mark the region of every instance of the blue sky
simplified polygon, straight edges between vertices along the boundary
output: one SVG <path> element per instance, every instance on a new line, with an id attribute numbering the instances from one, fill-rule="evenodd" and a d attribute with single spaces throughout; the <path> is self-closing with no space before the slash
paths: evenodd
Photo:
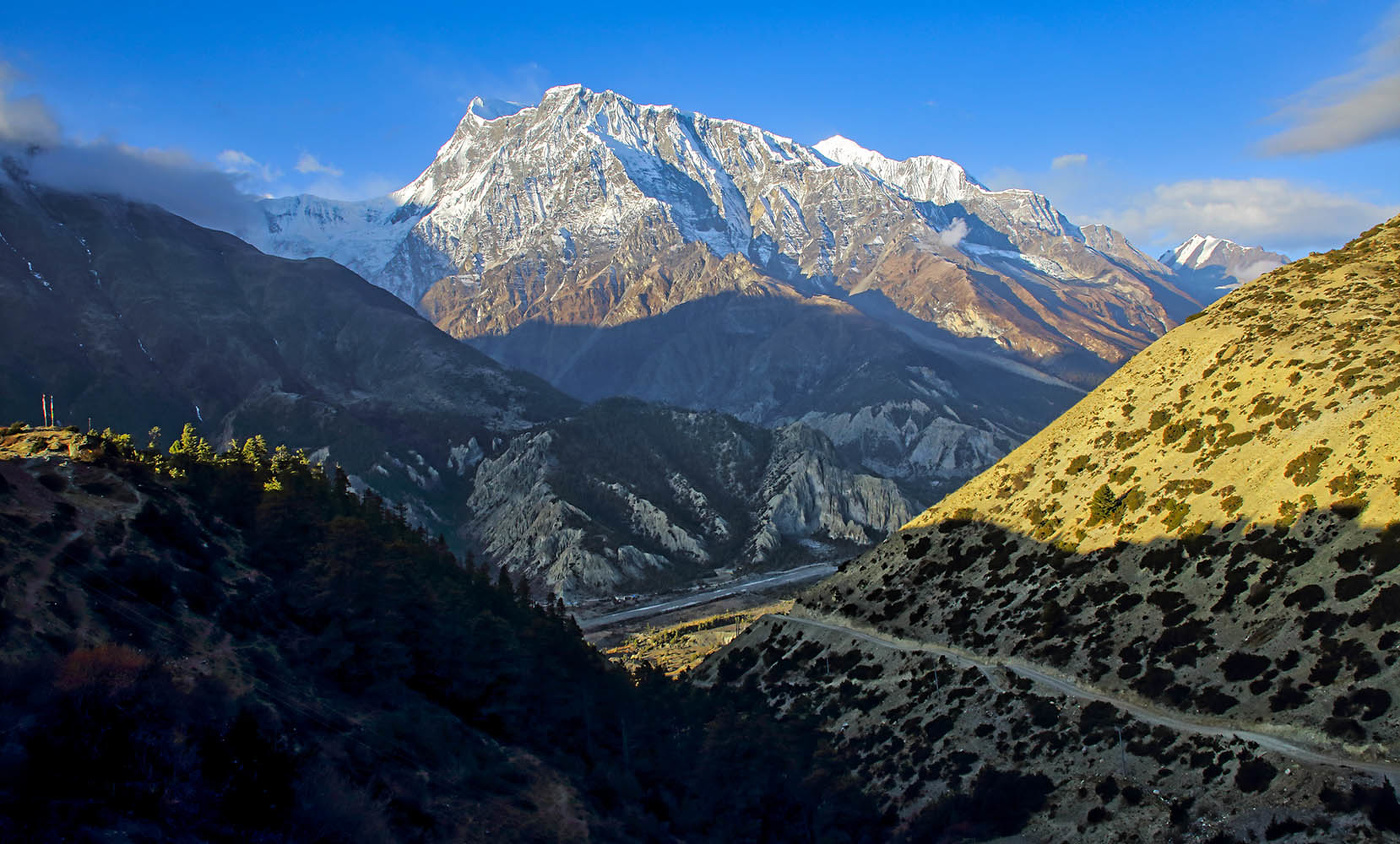
<path id="1" fill-rule="evenodd" d="M 532 103 L 549 86 L 571 82 L 757 125 L 810 144 L 837 132 L 893 157 L 932 153 L 953 159 L 992 187 L 1025 186 L 1042 191 L 1077 223 L 1109 222 L 1153 254 L 1198 230 L 1297 254 L 1333 246 L 1400 209 L 1400 3 L 1362 0 L 1275 0 L 1271 2 L 852 4 L 473 4 L 469 2 L 302 6 L 264 13 L 228 6 L 29 3 L 6 11 L 0 33 L 0 138 L 24 128 L 75 146 L 108 146 L 155 161 L 234 172 L 244 192 L 280 194 L 307 191 L 347 198 L 379 194 L 405 184 L 427 165 L 475 94 Z"/>

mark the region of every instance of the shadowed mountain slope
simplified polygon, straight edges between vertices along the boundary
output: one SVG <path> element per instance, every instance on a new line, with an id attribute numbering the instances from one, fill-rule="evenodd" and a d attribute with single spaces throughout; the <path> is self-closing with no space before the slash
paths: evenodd
<path id="1" fill-rule="evenodd" d="M 33 418 L 41 392 L 56 396 L 59 421 L 141 431 L 158 424 L 171 436 L 186 422 L 196 422 L 216 441 L 259 433 L 338 462 L 397 497 L 412 493 L 424 498 L 401 468 L 423 453 L 444 469 L 450 447 L 490 442 L 579 406 L 535 377 L 508 370 L 443 335 L 406 306 L 331 261 L 296 262 L 264 255 L 230 235 L 203 229 L 159 209 L 115 199 L 42 191 L 8 178 L 0 183 L 0 332 L 10 364 L 0 371 L 0 418 Z"/>

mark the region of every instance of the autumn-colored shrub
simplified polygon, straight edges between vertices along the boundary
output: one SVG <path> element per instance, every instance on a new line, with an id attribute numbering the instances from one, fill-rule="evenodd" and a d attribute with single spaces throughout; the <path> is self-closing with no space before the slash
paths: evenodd
<path id="1" fill-rule="evenodd" d="M 124 690 L 136 684 L 141 674 L 150 664 L 149 658 L 132 648 L 118 644 L 105 644 L 90 648 L 81 648 L 70 653 L 61 663 L 55 685 L 62 691 L 93 691 L 107 693 Z"/>

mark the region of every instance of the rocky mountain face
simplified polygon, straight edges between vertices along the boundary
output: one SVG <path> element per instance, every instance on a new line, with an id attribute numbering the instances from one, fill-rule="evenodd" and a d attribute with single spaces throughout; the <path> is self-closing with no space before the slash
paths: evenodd
<path id="1" fill-rule="evenodd" d="M 955 449 L 956 459 L 929 462 L 921 437 L 892 438 L 880 422 L 849 441 L 867 469 L 933 478 L 937 492 L 979 470 L 1016 440 L 1052 419 L 1076 394 L 1063 388 L 1046 406 L 1027 413 L 950 395 L 929 402 L 928 372 L 958 392 L 949 350 L 1012 364 L 997 375 L 1002 394 L 1019 394 L 1030 376 L 1089 386 L 1199 306 L 1172 286 L 1169 273 L 1114 234 L 1089 234 L 1070 223 L 1043 197 L 1025 190 L 988 191 L 952 162 L 927 156 L 898 163 L 837 137 L 812 148 L 748 125 L 568 86 L 549 90 L 538 105 L 504 107 L 476 101 L 431 165 L 414 182 L 385 199 L 351 204 L 301 197 L 265 201 L 266 229 L 248 233 L 250 241 L 278 255 L 334 257 L 422 310 L 447 331 L 580 397 L 623 394 L 730 412 L 752 422 L 776 426 L 804 417 L 824 398 L 833 360 L 793 354 L 779 362 L 787 383 L 775 386 L 768 356 L 755 360 L 755 342 L 727 342 L 753 329 L 728 304 L 762 297 L 781 325 L 806 319 L 811 305 L 838 315 L 862 341 L 843 348 L 838 379 L 853 380 L 873 366 L 894 391 L 856 396 L 817 422 L 826 430 L 850 429 L 853 420 L 886 417 L 921 393 L 918 423 L 988 447 Z M 702 349 L 681 373 L 655 361 Z M 882 362 L 891 345 L 911 364 L 893 372 Z M 717 385 L 756 368 L 730 395 L 717 395 Z"/>
<path id="2" fill-rule="evenodd" d="M 1118 841 L 1224 836 L 1215 840 L 1360 840 L 1400 832 L 1400 805 L 1384 777 L 1400 774 L 1394 701 L 1400 678 L 1400 391 L 1400 224 L 1400 217 L 1367 232 L 1341 250 L 1297 261 L 1237 290 L 1142 352 L 1049 427 L 799 600 L 794 618 L 773 618 L 706 665 L 715 682 L 757 681 L 777 707 L 817 714 L 866 754 L 866 765 L 900 812 L 950 799 L 1008 770 L 1045 777 L 1041 799 L 1028 811 L 1033 837 Z"/>
<path id="3" fill-rule="evenodd" d="M 473 514 L 470 526 L 491 558 L 569 598 L 614 593 L 647 585 L 675 585 L 710 576 L 716 567 L 760 568 L 784 561 L 847 553 L 895 531 L 913 512 L 893 481 L 849 472 L 826 437 L 797 423 L 771 432 L 724 415 L 652 406 L 633 400 L 610 400 L 513 440 L 503 455 L 484 460 L 478 469 L 476 489 L 467 503 Z"/>
<path id="4" fill-rule="evenodd" d="M 35 419 L 41 394 L 55 395 L 59 422 L 140 433 L 160 425 L 168 443 L 188 421 L 218 444 L 258 434 L 344 467 L 356 489 L 370 488 L 405 507 L 410 519 L 464 549 L 485 550 L 531 572 L 553 570 L 555 554 L 529 560 L 505 544 L 507 513 L 545 507 L 533 478 L 503 469 L 542 436 L 538 426 L 558 423 L 582 406 L 534 376 L 509 370 L 440 331 L 403 303 L 329 260 L 292 261 L 264 255 L 233 236 L 203 229 L 151 206 L 31 188 L 15 162 L 0 184 L 0 343 L 10 364 L 0 370 L 0 418 Z M 646 579 L 673 582 L 700 569 L 772 560 L 776 547 L 808 537 L 853 542 L 871 542 L 908 518 L 908 506 L 886 483 L 848 474 L 827 439 L 810 431 L 796 436 L 810 453 L 790 455 L 793 466 L 807 459 L 828 486 L 803 502 L 808 527 L 765 514 L 770 497 L 799 496 L 795 485 L 762 493 L 775 447 L 764 445 L 751 486 L 734 486 L 747 508 L 725 510 L 742 541 L 713 543 L 705 554 L 686 556 L 654 543 L 655 534 L 689 529 L 666 524 L 666 504 L 645 524 L 622 512 L 571 510 L 587 527 L 591 587 L 636 590 Z M 582 489 L 604 476 L 613 484 L 633 482 L 585 459 L 594 452 L 626 453 L 627 443 L 599 427 L 564 460 L 548 458 Z M 676 461 L 712 446 L 695 440 L 701 429 L 680 425 L 665 455 Z M 601 572 L 602 561 L 627 559 L 628 547 L 656 552 L 642 569 L 619 562 L 617 571 Z M 678 462 L 653 461 L 661 476 L 696 477 Z M 770 437 L 730 419 L 713 424 L 740 426 L 748 439 Z M 641 404 L 612 416 L 620 427 L 627 413 L 649 414 Z M 761 548 L 765 555 L 738 561 L 727 557 Z M 484 490 L 477 471 L 485 464 L 493 488 Z M 576 582 L 560 576 L 551 585 Z"/>
<path id="5" fill-rule="evenodd" d="M 1267 251 L 1260 247 L 1244 247 L 1232 241 L 1208 235 L 1194 235 L 1175 248 L 1163 254 L 1158 260 L 1173 271 L 1181 287 L 1204 304 L 1208 304 L 1233 289 L 1289 262 L 1288 256 Z"/>

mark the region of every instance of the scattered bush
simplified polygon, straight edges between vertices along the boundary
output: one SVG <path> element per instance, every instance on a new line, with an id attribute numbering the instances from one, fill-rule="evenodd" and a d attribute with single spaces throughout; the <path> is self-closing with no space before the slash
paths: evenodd
<path id="1" fill-rule="evenodd" d="M 1235 778 L 1236 787 L 1243 793 L 1250 793 L 1261 792 L 1267 789 L 1277 774 L 1277 769 L 1267 761 L 1262 759 L 1250 759 L 1241 762 Z"/>
<path id="2" fill-rule="evenodd" d="M 1320 476 L 1322 464 L 1333 453 L 1331 448 L 1317 446 L 1301 454 L 1288 463 L 1285 468 L 1285 477 L 1291 478 L 1295 484 L 1300 487 L 1309 486 L 1317 482 Z"/>
<path id="3" fill-rule="evenodd" d="M 1400 586 L 1390 585 L 1383 589 L 1372 602 L 1368 610 L 1368 618 L 1371 629 L 1376 630 L 1389 625 L 1400 623 Z"/>
<path id="4" fill-rule="evenodd" d="M 1350 601 L 1364 594 L 1372 588 L 1373 582 L 1369 574 L 1362 573 L 1343 578 L 1337 581 L 1335 588 L 1336 598 L 1340 601 Z"/>
<path id="5" fill-rule="evenodd" d="M 1118 498 L 1107 484 L 1103 484 L 1095 492 L 1091 498 L 1089 505 L 1090 517 L 1089 523 L 1094 524 L 1102 522 L 1115 522 L 1120 518 L 1124 508 L 1124 502 Z"/>
<path id="6" fill-rule="evenodd" d="M 1271 660 L 1265 656 L 1240 652 L 1233 652 L 1222 664 L 1222 672 L 1225 679 L 1230 682 L 1238 682 L 1255 678 L 1270 666 Z"/>

